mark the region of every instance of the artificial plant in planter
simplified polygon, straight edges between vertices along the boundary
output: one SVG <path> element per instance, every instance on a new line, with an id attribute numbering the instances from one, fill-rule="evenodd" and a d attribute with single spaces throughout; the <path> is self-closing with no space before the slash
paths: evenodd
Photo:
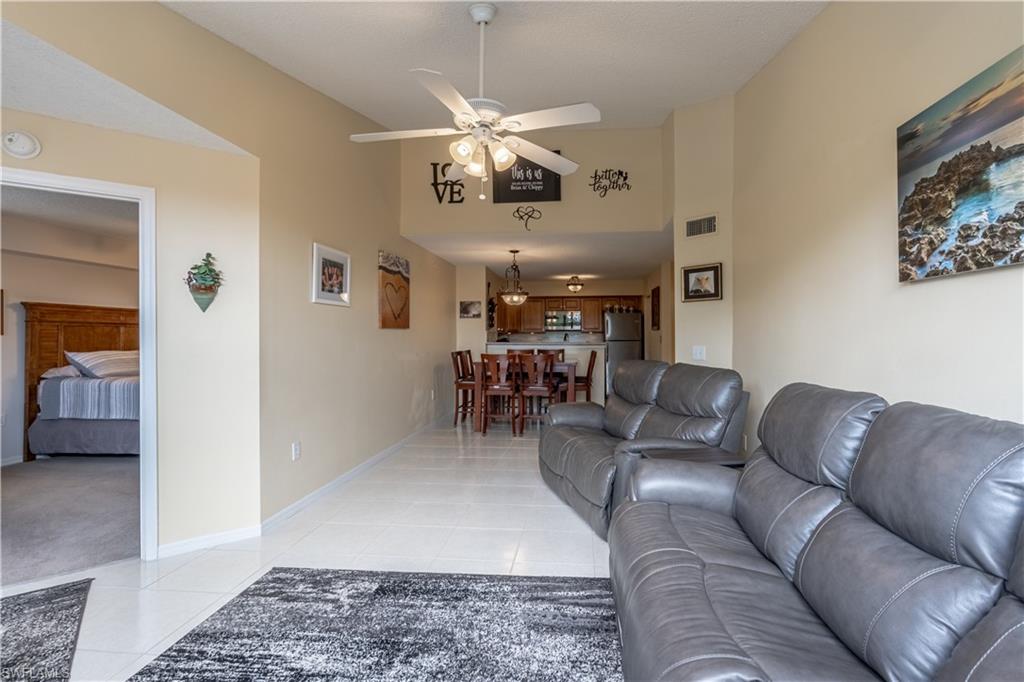
<path id="1" fill-rule="evenodd" d="M 215 268 L 215 258 L 209 251 L 201 261 L 190 268 L 184 280 L 188 286 L 193 299 L 204 313 L 216 296 L 223 281 L 222 272 Z"/>

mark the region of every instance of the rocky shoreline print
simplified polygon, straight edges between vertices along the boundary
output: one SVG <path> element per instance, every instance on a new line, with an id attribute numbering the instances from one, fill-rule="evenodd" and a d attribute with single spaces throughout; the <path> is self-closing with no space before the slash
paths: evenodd
<path id="1" fill-rule="evenodd" d="M 1012 210 L 990 219 L 983 218 L 958 225 L 950 223 L 958 205 L 974 194 L 987 191 L 989 173 L 994 166 L 1024 155 L 1024 142 L 1004 148 L 987 141 L 969 147 L 941 163 L 934 175 L 919 180 L 902 204 L 899 217 L 899 280 L 903 282 L 1024 262 L 1024 200 L 1017 202 Z"/>

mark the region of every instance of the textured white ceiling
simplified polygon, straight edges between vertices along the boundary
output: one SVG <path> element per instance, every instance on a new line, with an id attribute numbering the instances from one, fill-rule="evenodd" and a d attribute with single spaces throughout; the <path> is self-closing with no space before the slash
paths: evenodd
<path id="1" fill-rule="evenodd" d="M 825 2 L 500 2 L 496 20 L 487 28 L 486 95 L 503 101 L 513 113 L 584 101 L 594 102 L 603 113 L 603 127 L 650 127 L 660 125 L 672 109 L 735 92 L 811 20 Z M 469 2 L 168 2 L 170 8 L 305 83 L 391 129 L 450 126 L 448 112 L 410 78 L 409 69 L 419 66 L 441 71 L 468 97 L 476 96 L 478 32 L 468 15 Z"/>
<path id="2" fill-rule="evenodd" d="M 18 216 L 73 229 L 105 235 L 128 236 L 135 237 L 138 233 L 138 205 L 133 202 L 25 188 L 4 185 L 0 191 L 0 205 L 3 217 Z"/>
<path id="3" fill-rule="evenodd" d="M 671 255 L 674 248 L 671 230 L 655 232 L 556 233 L 522 232 L 507 234 L 473 234 L 418 235 L 407 238 L 454 264 L 483 264 L 496 273 L 502 273 L 511 260 L 509 249 L 520 249 L 518 259 L 523 279 L 532 280 L 576 275 L 607 279 L 628 279 L 646 276 Z"/>
<path id="4" fill-rule="evenodd" d="M 217 150 L 245 154 L 243 150 L 180 115 L 32 35 L 9 21 L 3 20 L 2 25 L 2 99 L 3 107 Z M 47 141 L 41 140 L 45 154 Z"/>

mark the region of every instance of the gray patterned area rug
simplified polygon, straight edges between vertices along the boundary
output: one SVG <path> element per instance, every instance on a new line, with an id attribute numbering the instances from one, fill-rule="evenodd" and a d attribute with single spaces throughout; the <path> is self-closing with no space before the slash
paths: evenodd
<path id="1" fill-rule="evenodd" d="M 82 618 L 92 578 L 38 590 L 5 597 L 0 602 L 0 676 L 4 680 L 69 680 Z"/>
<path id="2" fill-rule="evenodd" d="M 619 642 L 611 589 L 608 579 L 327 570 L 276 567 L 131 678 L 136 681 L 175 680 L 524 680 L 537 681 L 590 680 L 596 682 L 622 679 Z"/>

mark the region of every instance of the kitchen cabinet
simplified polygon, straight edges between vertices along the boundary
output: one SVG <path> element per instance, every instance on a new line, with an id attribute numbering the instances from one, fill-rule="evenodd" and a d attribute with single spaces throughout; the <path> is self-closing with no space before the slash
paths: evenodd
<path id="1" fill-rule="evenodd" d="M 548 298 L 543 299 L 545 306 L 545 310 L 562 310 L 566 309 L 563 304 L 563 299 L 559 298 L 548 297 Z"/>
<path id="2" fill-rule="evenodd" d="M 598 332 L 603 332 L 603 316 L 602 299 L 595 297 L 585 297 L 580 299 L 582 328 L 583 331 Z"/>
<path id="3" fill-rule="evenodd" d="M 540 332 L 544 331 L 545 312 L 545 299 L 541 298 L 528 298 L 526 302 L 518 308 L 522 308 L 520 332 Z"/>
<path id="4" fill-rule="evenodd" d="M 567 310 L 581 310 L 581 299 L 578 297 L 568 297 L 562 300 L 562 309 Z"/>
<path id="5" fill-rule="evenodd" d="M 640 296 L 624 296 L 620 298 L 620 304 L 625 308 L 630 308 L 634 311 L 642 311 L 642 302 Z"/>
<path id="6" fill-rule="evenodd" d="M 603 297 L 599 300 L 601 300 L 602 310 L 616 309 L 620 304 L 620 297 Z"/>

